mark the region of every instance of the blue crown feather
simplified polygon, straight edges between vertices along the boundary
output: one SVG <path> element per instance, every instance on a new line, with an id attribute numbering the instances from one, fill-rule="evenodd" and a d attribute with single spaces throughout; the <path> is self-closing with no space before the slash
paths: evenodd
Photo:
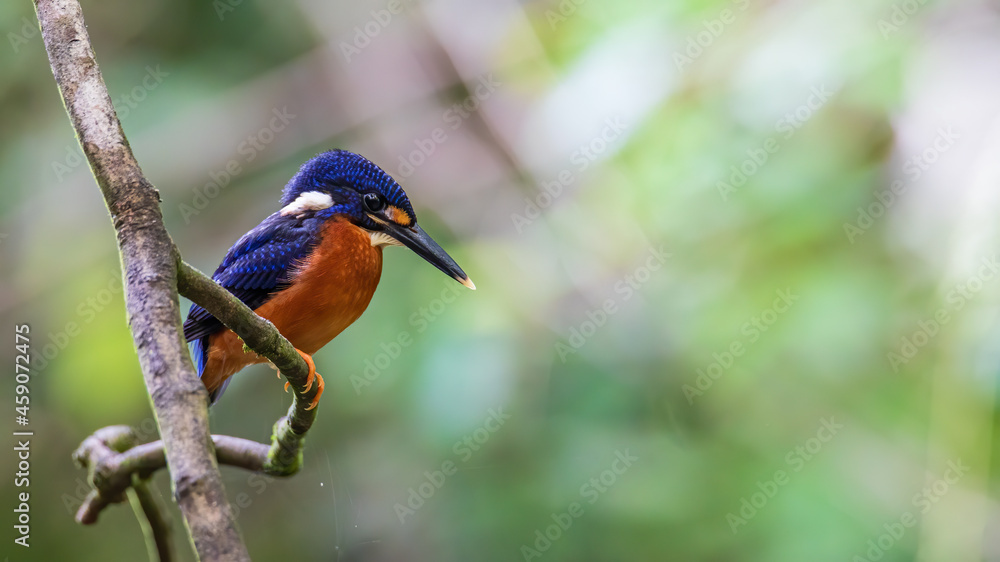
<path id="1" fill-rule="evenodd" d="M 415 221 L 416 217 L 408 198 L 400 185 L 387 173 L 371 161 L 357 154 L 343 150 L 332 150 L 318 155 L 305 163 L 284 188 L 280 202 L 282 206 L 290 204 L 302 193 L 315 190 L 328 190 L 335 187 L 350 187 L 361 193 L 374 191 L 382 194 L 390 204 L 403 210 Z"/>

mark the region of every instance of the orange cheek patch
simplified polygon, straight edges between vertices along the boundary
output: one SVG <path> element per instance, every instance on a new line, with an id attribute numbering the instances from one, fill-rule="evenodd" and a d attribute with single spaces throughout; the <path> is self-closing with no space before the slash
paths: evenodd
<path id="1" fill-rule="evenodd" d="M 407 227 L 411 225 L 412 221 L 409 215 L 404 211 L 394 206 L 389 205 L 387 209 L 386 214 L 392 221 L 402 226 Z"/>

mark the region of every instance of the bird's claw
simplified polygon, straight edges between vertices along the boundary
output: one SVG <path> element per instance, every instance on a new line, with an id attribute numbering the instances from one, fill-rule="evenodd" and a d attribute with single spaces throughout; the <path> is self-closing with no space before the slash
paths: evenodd
<path id="1" fill-rule="evenodd" d="M 315 376 L 317 383 L 317 389 L 316 393 L 309 406 L 304 409 L 311 410 L 317 407 L 320 399 L 324 391 L 324 387 L 325 385 L 322 376 L 315 372 Z"/>
<path id="2" fill-rule="evenodd" d="M 308 368 L 307 381 L 302 393 L 304 394 L 309 392 L 315 380 L 317 387 L 317 391 L 306 410 L 311 410 L 317 407 L 321 396 L 324 390 L 324 382 L 322 376 L 316 372 L 315 364 L 311 356 L 297 349 L 296 350 L 307 364 Z M 290 386 L 290 382 L 286 382 L 284 387 L 286 393 Z"/>

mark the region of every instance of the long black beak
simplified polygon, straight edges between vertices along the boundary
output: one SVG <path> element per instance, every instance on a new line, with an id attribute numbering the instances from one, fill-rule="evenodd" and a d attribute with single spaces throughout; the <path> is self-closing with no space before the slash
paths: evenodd
<path id="1" fill-rule="evenodd" d="M 417 224 L 410 227 L 403 227 L 388 221 L 378 221 L 383 227 L 386 233 L 413 251 L 418 255 L 440 270 L 472 290 L 476 289 L 475 285 L 457 263 Z"/>

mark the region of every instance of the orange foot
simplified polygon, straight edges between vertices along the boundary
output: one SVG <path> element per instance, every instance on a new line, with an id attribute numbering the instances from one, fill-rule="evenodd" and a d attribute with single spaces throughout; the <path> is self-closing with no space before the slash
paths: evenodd
<path id="1" fill-rule="evenodd" d="M 312 387 L 314 380 L 317 384 L 317 391 L 315 396 L 310 403 L 306 410 L 310 410 L 316 408 L 323 393 L 325 384 L 321 375 L 316 372 L 314 361 L 310 355 L 305 353 L 297 349 L 296 350 L 307 364 L 309 371 L 307 377 L 307 383 L 303 392 L 308 392 Z M 283 389 L 287 392 L 290 386 L 290 382 L 286 382 Z M 280 379 L 280 372 L 278 376 Z"/>

